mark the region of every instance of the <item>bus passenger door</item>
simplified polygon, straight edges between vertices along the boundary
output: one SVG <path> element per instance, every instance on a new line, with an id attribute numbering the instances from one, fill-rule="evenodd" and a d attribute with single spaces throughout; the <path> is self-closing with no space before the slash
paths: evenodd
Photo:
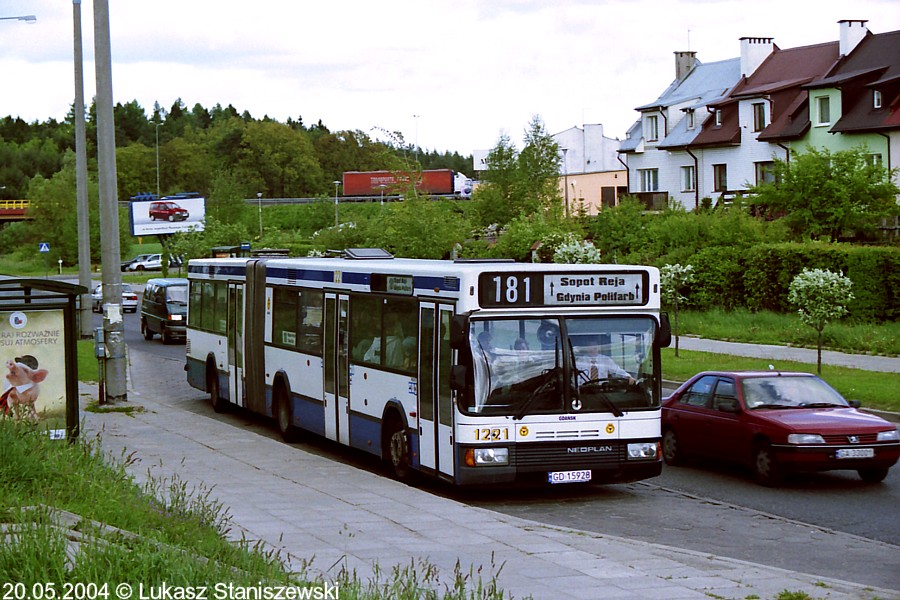
<path id="1" fill-rule="evenodd" d="M 453 410 L 449 378 L 452 354 L 449 344 L 450 318 L 453 313 L 452 307 L 445 305 L 431 305 L 423 304 L 420 309 L 418 399 L 420 464 L 450 476 L 454 475 L 453 448 Z"/>
<path id="2" fill-rule="evenodd" d="M 231 402 L 238 406 L 245 406 L 244 382 L 243 321 L 244 308 L 243 303 L 243 284 L 228 283 L 227 328 L 227 351 L 229 378 L 229 397 Z"/>
<path id="3" fill-rule="evenodd" d="M 454 307 L 447 305 L 439 305 L 440 326 L 436 332 L 436 346 L 437 356 L 434 362 L 437 368 L 437 376 L 438 460 L 439 472 L 452 477 L 455 473 L 454 451 L 455 447 L 453 416 L 454 412 L 452 391 L 450 387 L 450 375 L 452 363 L 452 351 L 450 345 L 451 318 L 454 313 Z"/>
<path id="4" fill-rule="evenodd" d="M 325 338 L 324 373 L 324 389 L 325 433 L 326 437 L 344 444 L 349 444 L 349 360 L 348 350 L 349 338 L 347 330 L 348 326 L 348 296 L 343 294 L 325 293 Z"/>

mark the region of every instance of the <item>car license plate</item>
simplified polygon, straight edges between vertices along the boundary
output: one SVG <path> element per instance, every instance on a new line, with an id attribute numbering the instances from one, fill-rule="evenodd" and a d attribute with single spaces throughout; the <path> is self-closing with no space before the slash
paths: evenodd
<path id="1" fill-rule="evenodd" d="M 548 472 L 548 482 L 552 484 L 582 482 L 586 482 L 591 480 L 591 470 L 577 470 L 573 471 L 564 471 Z"/>
<path id="2" fill-rule="evenodd" d="M 836 452 L 836 459 L 857 458 L 874 458 L 874 448 L 855 448 L 853 449 L 838 449 Z"/>

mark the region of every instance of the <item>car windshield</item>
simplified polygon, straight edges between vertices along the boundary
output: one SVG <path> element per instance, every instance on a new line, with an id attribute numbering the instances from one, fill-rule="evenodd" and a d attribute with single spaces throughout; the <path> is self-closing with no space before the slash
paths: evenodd
<path id="1" fill-rule="evenodd" d="M 823 380 L 813 376 L 796 377 L 778 376 L 767 376 L 746 378 L 742 380 L 743 397 L 748 409 L 785 407 L 789 408 L 799 408 L 826 405 L 849 406 L 846 400 Z"/>
<path id="2" fill-rule="evenodd" d="M 564 319 L 510 319 L 472 320 L 469 339 L 474 365 L 474 390 L 465 409 L 468 413 L 506 415 L 521 418 L 528 414 L 607 412 L 620 415 L 626 410 L 655 408 L 659 407 L 659 398 L 654 380 L 653 342 L 656 321 L 649 318 L 614 318 L 581 317 Z"/>
<path id="3" fill-rule="evenodd" d="M 187 304 L 188 298 L 188 289 L 186 285 L 174 285 L 166 288 L 166 301 L 176 303 Z"/>

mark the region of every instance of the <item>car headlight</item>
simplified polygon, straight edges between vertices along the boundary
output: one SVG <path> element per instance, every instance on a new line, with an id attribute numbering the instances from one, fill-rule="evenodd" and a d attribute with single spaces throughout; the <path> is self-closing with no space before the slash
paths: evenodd
<path id="1" fill-rule="evenodd" d="M 627 446 L 627 455 L 629 459 L 656 459 L 659 455 L 659 445 L 655 442 L 643 442 L 641 443 L 629 443 Z"/>
<path id="2" fill-rule="evenodd" d="M 802 434 L 789 434 L 786 441 L 790 444 L 802 445 L 809 444 L 824 444 L 825 442 L 824 438 L 818 434 L 800 433 Z"/>
<path id="3" fill-rule="evenodd" d="M 879 432 L 877 435 L 877 442 L 892 441 L 900 441 L 900 432 L 896 429 L 892 429 L 894 430 Z"/>
<path id="4" fill-rule="evenodd" d="M 466 451 L 465 461 L 468 466 L 500 466 L 509 464 L 509 455 L 508 448 L 471 448 Z"/>

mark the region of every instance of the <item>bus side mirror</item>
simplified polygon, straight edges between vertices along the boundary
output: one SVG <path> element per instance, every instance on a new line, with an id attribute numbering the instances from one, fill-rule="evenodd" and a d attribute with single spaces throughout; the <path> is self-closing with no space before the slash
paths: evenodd
<path id="1" fill-rule="evenodd" d="M 663 311 L 660 315 L 660 322 L 657 334 L 657 342 L 660 347 L 669 347 L 672 340 L 672 334 L 668 313 Z"/>
<path id="2" fill-rule="evenodd" d="M 464 315 L 453 315 L 450 320 L 450 348 L 458 350 L 465 348 L 468 343 L 468 318 Z"/>
<path id="3" fill-rule="evenodd" d="M 467 368 L 462 365 L 454 365 L 451 367 L 450 380 L 450 389 L 457 391 L 462 391 L 466 388 Z"/>

